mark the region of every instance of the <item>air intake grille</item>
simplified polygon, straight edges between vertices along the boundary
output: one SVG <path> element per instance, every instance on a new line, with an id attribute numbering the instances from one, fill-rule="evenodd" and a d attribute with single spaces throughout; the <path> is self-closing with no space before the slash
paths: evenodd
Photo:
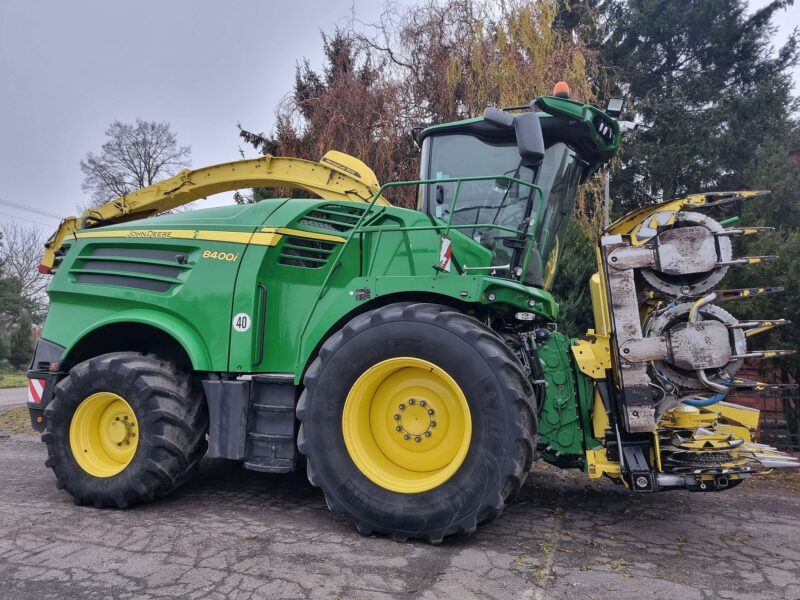
<path id="1" fill-rule="evenodd" d="M 115 247 L 93 247 L 90 255 L 79 257 L 70 270 L 76 283 L 108 285 L 146 290 L 156 292 L 167 292 L 184 281 L 180 274 L 191 268 L 187 255 L 179 251 L 160 250 L 145 248 Z"/>
<path id="2" fill-rule="evenodd" d="M 279 258 L 279 263 L 284 265 L 307 268 L 322 268 L 327 264 L 332 252 L 337 244 L 333 242 L 322 241 L 292 236 L 287 236 L 284 240 Z"/>
<path id="3" fill-rule="evenodd" d="M 348 232 L 353 228 L 366 209 L 360 205 L 347 206 L 340 204 L 325 204 L 310 211 L 299 221 L 299 225 L 324 230 L 342 232 Z"/>

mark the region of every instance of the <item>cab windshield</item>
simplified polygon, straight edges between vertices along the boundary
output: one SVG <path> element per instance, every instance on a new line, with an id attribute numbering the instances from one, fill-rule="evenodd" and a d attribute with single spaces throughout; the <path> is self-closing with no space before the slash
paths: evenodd
<path id="1" fill-rule="evenodd" d="M 530 249 L 531 254 L 524 280 L 526 284 L 549 288 L 572 211 L 584 164 L 570 147 L 560 142 L 550 143 L 538 169 L 522 166 L 516 143 L 486 141 L 469 134 L 446 134 L 426 138 L 423 143 L 422 177 L 428 179 L 443 179 L 476 176 L 505 176 L 539 185 L 544 192 L 544 205 L 540 201 L 537 193 L 529 187 L 503 179 L 462 182 L 452 216 L 451 224 L 462 226 L 458 230 L 493 251 L 493 264 L 501 267 L 511 265 L 514 249 L 509 241 L 517 237 L 512 233 L 487 226 L 498 225 L 523 230 L 525 218 L 535 216 L 534 229 L 535 247 Z M 421 209 L 444 222 L 451 218 L 450 209 L 455 187 L 454 182 L 422 186 Z M 528 201 L 533 192 L 532 202 Z"/>

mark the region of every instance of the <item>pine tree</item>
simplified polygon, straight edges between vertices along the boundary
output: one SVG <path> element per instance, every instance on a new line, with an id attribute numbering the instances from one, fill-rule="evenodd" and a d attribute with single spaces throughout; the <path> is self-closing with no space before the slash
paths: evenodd
<path id="1" fill-rule="evenodd" d="M 800 264 L 800 125 L 796 125 L 791 131 L 767 141 L 759 150 L 746 175 L 755 188 L 771 189 L 773 194 L 766 199 L 744 205 L 742 220 L 746 224 L 775 226 L 777 232 L 760 236 L 751 236 L 738 240 L 736 247 L 737 255 L 779 255 L 778 262 L 757 267 L 733 270 L 725 282 L 725 287 L 783 287 L 783 293 L 758 298 L 737 304 L 734 311 L 740 319 L 782 318 L 790 321 L 787 325 L 748 339 L 748 348 L 779 348 L 797 350 L 800 334 L 800 280 L 797 275 Z M 786 390 L 783 404 L 787 426 L 795 449 L 800 449 L 800 399 L 796 390 Z M 777 369 L 782 383 L 800 382 L 800 353 L 761 363 L 764 369 Z M 774 371 L 764 376 L 769 380 L 777 380 Z"/>
<path id="2" fill-rule="evenodd" d="M 559 304 L 558 326 L 569 336 L 582 336 L 587 329 L 593 327 L 592 311 L 587 309 L 590 305 L 588 286 L 590 277 L 596 270 L 596 262 L 593 244 L 580 224 L 573 220 L 570 224 L 564 243 L 564 252 L 559 262 L 558 269 L 551 292 Z"/>
<path id="3" fill-rule="evenodd" d="M 0 370 L 2 370 L 4 362 L 8 360 L 10 351 L 9 341 L 7 336 L 0 334 Z"/>
<path id="4" fill-rule="evenodd" d="M 0 251 L 0 329 L 9 331 L 16 320 L 20 311 L 23 306 L 22 288 L 19 279 L 10 275 L 6 266 L 6 260 Z M 8 251 L 3 242 L 3 232 L 0 230 L 0 250 Z"/>
<path id="5" fill-rule="evenodd" d="M 631 115 L 640 126 L 623 141 L 621 169 L 612 177 L 612 194 L 616 200 L 615 211 L 621 214 L 656 199 L 665 199 L 697 191 L 741 188 L 749 183 L 742 177 L 763 141 L 785 133 L 795 104 L 792 97 L 790 67 L 797 63 L 798 51 L 796 35 L 775 52 L 772 48 L 773 21 L 793 0 L 777 0 L 749 15 L 744 0 L 642 0 L 610 3 L 604 20 L 610 31 L 603 47 L 604 60 L 615 73 L 617 83 L 628 96 Z"/>
<path id="6" fill-rule="evenodd" d="M 9 362 L 18 369 L 22 369 L 27 367 L 31 359 L 33 353 L 32 334 L 32 321 L 28 310 L 22 310 L 10 337 L 10 343 Z"/>

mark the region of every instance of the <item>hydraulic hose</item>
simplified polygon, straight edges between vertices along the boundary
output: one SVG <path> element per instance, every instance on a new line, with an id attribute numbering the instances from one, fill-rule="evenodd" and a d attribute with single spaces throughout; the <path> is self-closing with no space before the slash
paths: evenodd
<path id="1" fill-rule="evenodd" d="M 681 400 L 685 404 L 698 408 L 706 407 L 717 403 L 724 400 L 726 398 L 726 394 L 717 394 L 706 398 L 694 397 L 690 396 Z"/>

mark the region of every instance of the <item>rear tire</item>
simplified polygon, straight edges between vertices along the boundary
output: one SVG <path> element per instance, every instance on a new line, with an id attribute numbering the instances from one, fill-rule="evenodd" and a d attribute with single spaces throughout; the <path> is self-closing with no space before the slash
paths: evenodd
<path id="1" fill-rule="evenodd" d="M 48 448 L 47 466 L 53 469 L 60 488 L 66 489 L 73 497 L 76 504 L 92 504 L 98 507 L 114 506 L 123 508 L 136 503 L 147 502 L 170 493 L 191 477 L 207 449 L 208 412 L 202 394 L 193 387 L 188 375 L 177 371 L 174 364 L 153 356 L 130 352 L 118 352 L 95 357 L 73 367 L 68 377 L 59 382 L 53 399 L 45 410 L 46 429 L 42 437 Z M 119 424 L 113 429 L 105 424 L 121 419 L 108 414 L 121 406 L 126 424 L 123 430 Z M 135 448 L 117 462 L 114 448 L 107 449 L 109 445 Z M 86 411 L 96 405 L 94 416 Z"/>
<path id="2" fill-rule="evenodd" d="M 304 376 L 305 389 L 298 404 L 300 451 L 306 455 L 310 483 L 322 488 L 330 510 L 348 516 L 362 534 L 385 533 L 399 540 L 419 537 L 433 544 L 452 534 L 473 532 L 479 524 L 495 519 L 526 479 L 536 444 L 535 394 L 516 357 L 497 334 L 475 319 L 447 307 L 431 304 L 392 304 L 358 316 L 327 340 Z M 431 419 L 442 419 L 432 430 L 418 400 L 427 398 L 424 409 L 437 408 Z M 468 446 L 462 457 L 457 448 L 462 437 Z"/>

